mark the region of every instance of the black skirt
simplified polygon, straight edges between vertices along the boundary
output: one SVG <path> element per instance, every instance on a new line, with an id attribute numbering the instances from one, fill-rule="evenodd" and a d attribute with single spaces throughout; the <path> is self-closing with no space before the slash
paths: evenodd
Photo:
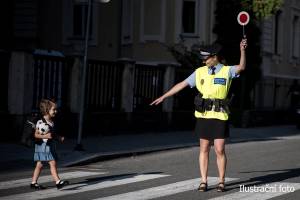
<path id="1" fill-rule="evenodd" d="M 224 139 L 229 137 L 229 125 L 228 120 L 210 119 L 201 118 L 197 118 L 196 121 L 196 123 L 195 132 L 198 137 L 198 138 L 203 139 L 213 140 L 214 139 Z"/>

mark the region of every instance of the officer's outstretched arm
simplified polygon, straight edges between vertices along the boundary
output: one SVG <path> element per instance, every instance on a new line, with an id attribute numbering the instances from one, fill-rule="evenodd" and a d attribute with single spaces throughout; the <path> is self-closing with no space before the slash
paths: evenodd
<path id="1" fill-rule="evenodd" d="M 150 105 L 157 105 L 162 102 L 163 102 L 165 98 L 169 97 L 177 93 L 189 85 L 188 84 L 185 80 L 181 82 L 172 87 L 172 88 L 163 95 L 152 102 Z"/>
<path id="2" fill-rule="evenodd" d="M 240 43 L 240 53 L 241 51 L 240 61 L 239 65 L 236 65 L 237 69 L 236 68 L 236 73 L 239 74 L 241 73 L 241 71 L 245 70 L 246 64 L 246 53 L 245 53 L 247 45 L 247 39 L 242 39 L 242 41 Z"/>

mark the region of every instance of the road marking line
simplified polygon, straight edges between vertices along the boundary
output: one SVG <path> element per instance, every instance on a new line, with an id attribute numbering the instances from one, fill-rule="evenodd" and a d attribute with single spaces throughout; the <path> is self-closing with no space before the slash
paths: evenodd
<path id="1" fill-rule="evenodd" d="M 253 185 L 252 188 L 253 193 L 248 191 L 251 191 L 250 187 L 246 186 L 243 188 L 241 185 L 238 192 L 233 193 L 226 195 L 214 198 L 208 199 L 211 200 L 241 200 L 239 199 L 248 200 L 258 199 L 261 200 L 265 200 L 290 193 L 292 191 L 288 192 L 287 190 L 285 191 L 284 192 L 284 188 L 289 187 L 294 189 L 294 191 L 299 190 L 300 188 L 300 183 L 294 183 L 278 182 L 274 182 L 269 184 L 256 186 L 258 188 L 264 189 L 269 188 L 267 192 L 263 192 L 259 192 L 260 189 L 254 190 Z M 253 191 L 258 191 L 256 192 Z"/>
<path id="2" fill-rule="evenodd" d="M 146 189 L 142 190 L 125 193 L 117 195 L 100 198 L 94 199 L 95 200 L 121 200 L 119 199 L 126 200 L 144 200 L 162 197 L 171 195 L 192 190 L 196 190 L 199 186 L 200 180 L 199 178 L 195 178 L 197 179 L 192 179 L 178 182 L 170 184 L 160 186 Z M 219 179 L 216 177 L 208 177 L 208 182 L 210 185 L 214 185 L 218 183 Z M 238 180 L 235 178 L 226 178 L 226 182 L 229 181 Z"/>
<path id="3" fill-rule="evenodd" d="M 74 194 L 100 189 L 132 183 L 155 179 L 169 176 L 170 175 L 158 174 L 143 174 L 139 175 L 129 176 L 116 177 L 108 180 L 104 180 L 100 182 L 98 181 L 89 182 L 85 183 L 74 184 L 67 186 L 60 190 L 55 189 L 57 188 L 36 191 L 28 193 L 22 193 L 20 194 L 1 197 L 0 196 L 1 200 L 21 200 L 28 199 L 33 200 L 51 198 Z"/>
<path id="4" fill-rule="evenodd" d="M 6 189 L 19 187 L 24 186 L 29 186 L 32 181 L 32 179 L 30 178 L 23 178 L 25 179 L 20 179 L 16 180 L 6 181 L 0 182 L 0 189 Z M 105 174 L 108 172 L 97 172 L 79 171 L 75 171 L 73 172 L 59 173 L 60 177 L 63 179 L 68 179 L 79 178 L 89 176 L 91 176 Z M 44 183 L 53 181 L 51 174 L 46 176 L 40 176 L 38 183 Z"/>

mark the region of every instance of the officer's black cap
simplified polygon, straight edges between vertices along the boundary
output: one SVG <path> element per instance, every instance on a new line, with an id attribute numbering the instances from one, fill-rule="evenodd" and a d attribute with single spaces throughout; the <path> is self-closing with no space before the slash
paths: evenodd
<path id="1" fill-rule="evenodd" d="M 206 46 L 200 46 L 195 49 L 194 47 L 194 51 L 196 50 L 200 58 L 200 59 L 205 60 L 210 57 L 216 55 L 218 55 L 220 53 L 221 49 L 221 45 L 216 43 L 214 43 L 214 44 Z"/>

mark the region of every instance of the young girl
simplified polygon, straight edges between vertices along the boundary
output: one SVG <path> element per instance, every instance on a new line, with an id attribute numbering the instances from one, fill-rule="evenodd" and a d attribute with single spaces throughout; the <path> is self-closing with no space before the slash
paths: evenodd
<path id="1" fill-rule="evenodd" d="M 36 162 L 36 166 L 33 173 L 32 182 L 30 185 L 30 188 L 35 189 L 45 189 L 45 187 L 37 183 L 39 176 L 43 166 L 42 162 L 49 162 L 51 174 L 56 184 L 57 189 L 59 189 L 70 183 L 67 181 L 61 180 L 58 175 L 57 171 L 56 162 L 57 157 L 55 143 L 55 139 L 63 142 L 64 138 L 55 134 L 54 124 L 53 120 L 57 112 L 57 105 L 53 101 L 42 99 L 40 103 L 40 111 L 43 118 L 37 122 L 36 126 L 36 130 L 34 135 L 36 139 L 35 145 L 34 160 Z"/>

